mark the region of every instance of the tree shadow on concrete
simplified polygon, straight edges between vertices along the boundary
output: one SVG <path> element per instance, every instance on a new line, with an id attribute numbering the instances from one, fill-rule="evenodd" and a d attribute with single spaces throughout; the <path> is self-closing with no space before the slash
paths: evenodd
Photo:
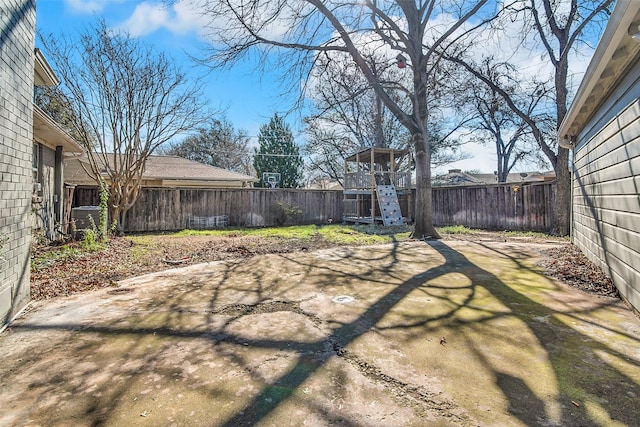
<path id="1" fill-rule="evenodd" d="M 640 396 L 640 384 L 637 377 L 629 376 L 629 372 L 640 372 L 640 361 L 620 352 L 597 337 L 599 333 L 608 331 L 638 344 L 638 337 L 614 329 L 615 325 L 606 325 L 606 318 L 588 316 L 607 306 L 617 303 L 612 299 L 603 299 L 589 307 L 583 308 L 557 301 L 552 308 L 509 286 L 494 274 L 472 262 L 463 254 L 441 243 L 435 243 L 431 246 L 446 258 L 448 264 L 465 264 L 469 267 L 464 274 L 471 276 L 487 275 L 490 292 L 509 308 L 510 315 L 520 319 L 537 340 L 537 344 L 543 348 L 558 387 L 558 394 L 555 398 L 560 412 L 558 424 L 566 426 L 601 425 L 618 422 L 628 425 L 637 423 L 638 412 L 633 402 L 635 397 Z M 547 414 L 549 409 L 522 379 L 491 367 L 495 374 L 496 383 L 508 400 L 510 413 L 529 425 L 548 425 L 550 418 Z M 518 269 L 536 272 L 532 267 L 521 262 L 522 256 L 514 256 L 510 253 L 480 244 L 486 250 L 494 253 L 498 257 L 510 259 Z M 600 330 L 591 334 L 584 333 L 577 323 L 584 322 Z M 621 364 L 611 361 L 623 361 L 628 369 L 620 369 Z M 480 359 L 485 357 L 480 350 L 475 350 Z M 571 324 L 564 318 L 575 320 Z"/>
<path id="2" fill-rule="evenodd" d="M 16 330 L 74 331 L 73 340 L 62 344 L 75 361 L 59 360 L 59 367 L 76 368 L 50 375 L 43 373 L 40 380 L 26 385 L 42 396 L 57 394 L 79 397 L 78 407 L 51 417 L 51 421 L 64 424 L 75 410 L 98 426 L 123 412 L 123 406 L 138 408 L 134 402 L 122 403 L 134 389 L 140 390 L 141 377 L 183 378 L 189 366 L 206 360 L 207 353 L 216 353 L 262 387 L 247 400 L 240 401 L 225 382 L 234 381 L 220 372 L 220 380 L 191 383 L 192 393 L 203 399 L 215 398 L 233 402 L 228 409 L 210 408 L 219 415 L 202 423 L 229 426 L 255 425 L 268 417 L 299 393 L 303 384 L 324 369 L 330 361 L 338 359 L 354 367 L 371 382 L 378 384 L 396 400 L 410 401 L 415 411 L 459 425 L 476 425 L 458 404 L 409 378 L 387 373 L 378 360 L 361 356 L 355 342 L 366 334 L 428 337 L 444 326 L 468 336 L 468 348 L 493 376 L 494 382 L 508 402 L 510 414 L 528 425 L 597 425 L 604 418 L 632 425 L 638 418 L 630 396 L 640 396 L 640 384 L 610 361 L 620 360 L 638 370 L 640 362 L 562 321 L 561 316 L 578 319 L 610 303 L 608 299 L 585 310 L 570 306 L 555 310 L 519 291 L 481 264 L 442 242 L 427 244 L 412 244 L 409 250 L 419 254 L 422 261 L 417 262 L 397 245 L 369 251 L 337 250 L 313 254 L 263 257 L 247 263 L 238 262 L 218 263 L 216 270 L 189 269 L 182 280 L 168 288 L 148 295 L 119 296 L 112 309 L 123 311 L 120 320 L 106 324 L 95 318 L 46 324 L 24 322 L 15 326 Z M 488 322 L 507 317 L 521 321 L 543 350 L 558 385 L 557 413 L 550 414 L 549 399 L 534 392 L 524 376 L 502 370 L 489 360 L 492 356 L 470 336 L 474 333 L 517 347 L 520 338 L 504 331 L 487 328 Z M 247 315 L 271 311 L 290 311 L 316 327 L 316 337 L 281 338 L 247 336 L 237 329 L 237 322 Z M 376 292 L 361 295 L 365 306 L 347 321 L 334 320 L 291 303 L 295 295 L 310 295 L 318 291 L 356 293 L 364 286 Z M 310 400 L 302 403 L 325 420 L 348 426 L 363 425 L 354 414 L 344 413 Z M 255 369 L 254 349 L 271 351 L 287 360 L 287 366 L 273 374 Z M 104 367 L 99 359 L 116 354 L 121 365 L 116 379 L 98 380 Z M 498 258 L 510 259 L 517 269 L 540 273 L 519 261 L 525 253 L 515 255 L 484 247 Z M 503 305 L 498 309 L 483 308 L 477 301 L 478 294 L 489 294 Z M 44 369 L 44 354 L 33 353 L 29 362 L 32 370 Z M 165 350 L 174 352 L 183 365 L 163 363 Z M 280 277 L 272 278 L 265 272 L 277 262 L 283 269 Z M 11 370 L 0 374 L 3 385 L 16 378 Z M 407 310 L 406 304 L 425 304 L 422 310 Z M 135 391 L 140 396 L 158 391 Z M 630 333 L 625 339 L 638 341 Z M 158 280 L 155 276 L 138 282 Z M 468 311 L 478 314 L 470 319 Z M 188 349 L 191 355 L 179 355 Z"/>

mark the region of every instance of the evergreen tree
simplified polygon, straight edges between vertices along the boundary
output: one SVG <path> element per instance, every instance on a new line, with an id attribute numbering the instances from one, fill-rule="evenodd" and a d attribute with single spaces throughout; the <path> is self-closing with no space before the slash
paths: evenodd
<path id="1" fill-rule="evenodd" d="M 261 126 L 258 138 L 259 147 L 255 149 L 254 160 L 253 164 L 259 180 L 256 184 L 257 187 L 270 187 L 267 183 L 263 182 L 263 172 L 269 172 L 280 173 L 280 182 L 277 187 L 284 188 L 297 188 L 301 186 L 303 166 L 303 161 L 300 155 L 299 148 L 296 144 L 289 126 L 284 122 L 282 118 L 275 114 L 270 120 L 268 124 Z"/>

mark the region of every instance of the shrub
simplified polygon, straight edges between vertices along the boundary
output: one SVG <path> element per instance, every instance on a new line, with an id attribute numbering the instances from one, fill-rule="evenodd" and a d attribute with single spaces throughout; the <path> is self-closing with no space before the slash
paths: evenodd
<path id="1" fill-rule="evenodd" d="M 104 248 L 105 236 L 101 233 L 91 215 L 88 216 L 90 224 L 90 228 L 84 229 L 83 232 L 82 246 L 85 251 L 91 252 Z"/>
<path id="2" fill-rule="evenodd" d="M 270 206 L 270 212 L 277 226 L 282 226 L 289 221 L 294 219 L 298 217 L 303 211 L 297 206 L 292 205 L 285 202 L 278 202 Z"/>

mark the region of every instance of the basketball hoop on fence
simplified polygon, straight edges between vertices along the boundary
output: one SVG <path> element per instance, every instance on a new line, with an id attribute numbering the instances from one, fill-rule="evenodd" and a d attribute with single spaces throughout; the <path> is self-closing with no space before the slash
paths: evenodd
<path id="1" fill-rule="evenodd" d="M 280 177 L 281 177 L 280 173 L 272 172 L 263 172 L 263 183 L 269 188 L 276 188 L 280 182 Z"/>

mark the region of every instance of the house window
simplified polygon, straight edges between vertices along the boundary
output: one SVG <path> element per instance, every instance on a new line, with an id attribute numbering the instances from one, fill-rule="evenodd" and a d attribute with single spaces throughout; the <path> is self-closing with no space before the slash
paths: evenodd
<path id="1" fill-rule="evenodd" d="M 32 194 L 35 196 L 42 196 L 42 169 L 41 165 L 42 161 L 42 148 L 40 143 L 34 143 L 33 146 L 32 167 L 33 185 L 33 190 Z"/>
<path id="2" fill-rule="evenodd" d="M 34 142 L 33 147 L 32 165 L 32 169 L 37 171 L 39 167 L 40 153 L 40 144 Z"/>

